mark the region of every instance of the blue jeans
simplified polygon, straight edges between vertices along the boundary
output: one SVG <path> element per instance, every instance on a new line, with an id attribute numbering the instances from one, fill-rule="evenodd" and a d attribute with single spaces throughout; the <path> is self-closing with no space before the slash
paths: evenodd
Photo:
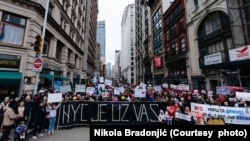
<path id="1" fill-rule="evenodd" d="M 57 117 L 51 117 L 50 116 L 49 121 L 48 133 L 54 133 L 55 124 L 56 118 Z"/>
<path id="2" fill-rule="evenodd" d="M 173 125 L 173 119 L 167 119 L 166 122 L 167 125 Z"/>

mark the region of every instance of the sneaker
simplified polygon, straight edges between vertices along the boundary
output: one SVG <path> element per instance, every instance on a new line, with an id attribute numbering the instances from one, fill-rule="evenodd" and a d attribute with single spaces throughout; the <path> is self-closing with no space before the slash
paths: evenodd
<path id="1" fill-rule="evenodd" d="M 53 135 L 56 133 L 52 132 L 52 136 Z"/>
<path id="2" fill-rule="evenodd" d="M 32 136 L 32 139 L 36 140 L 38 138 L 36 136 Z"/>
<path id="3" fill-rule="evenodd" d="M 37 135 L 40 136 L 41 136 L 41 137 L 45 135 L 41 133 Z"/>
<path id="4" fill-rule="evenodd" d="M 50 136 L 52 134 L 48 133 L 47 135 Z"/>

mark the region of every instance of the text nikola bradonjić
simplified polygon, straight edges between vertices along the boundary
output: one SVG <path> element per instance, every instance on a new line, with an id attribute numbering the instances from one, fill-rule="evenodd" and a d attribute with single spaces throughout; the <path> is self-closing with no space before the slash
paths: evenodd
<path id="1" fill-rule="evenodd" d="M 92 136 L 107 137 L 113 137 L 115 136 L 120 137 L 118 136 L 125 137 L 123 136 L 130 137 L 143 137 L 141 136 L 148 137 L 154 137 L 156 138 L 165 137 L 169 136 L 170 138 L 179 137 L 203 137 L 212 138 L 214 132 L 216 132 L 216 131 L 205 131 L 196 129 L 194 130 L 188 130 L 174 129 L 170 129 L 169 131 L 166 129 L 161 129 L 149 130 L 145 129 L 137 130 L 126 129 L 120 130 L 115 129 L 111 130 L 103 129 L 94 129 L 94 135 Z M 217 137 L 218 138 L 226 137 L 230 137 L 230 136 L 246 138 L 247 136 L 247 130 L 245 129 L 241 130 L 235 129 L 236 130 L 231 130 L 223 129 L 225 130 L 217 131 Z"/>

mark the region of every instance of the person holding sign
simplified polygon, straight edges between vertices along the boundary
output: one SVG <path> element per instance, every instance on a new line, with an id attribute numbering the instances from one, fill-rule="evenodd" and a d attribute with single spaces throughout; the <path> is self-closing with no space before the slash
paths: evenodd
<path id="1" fill-rule="evenodd" d="M 52 133 L 53 136 L 54 132 L 56 119 L 57 112 L 57 110 L 60 106 L 61 104 L 60 102 L 57 106 L 56 103 L 48 103 L 47 108 L 47 109 L 49 113 L 49 124 L 48 131 L 48 135 L 49 137 Z"/>
<path id="2" fill-rule="evenodd" d="M 159 122 L 166 124 L 166 117 L 163 110 L 161 109 L 159 114 L 158 117 Z"/>

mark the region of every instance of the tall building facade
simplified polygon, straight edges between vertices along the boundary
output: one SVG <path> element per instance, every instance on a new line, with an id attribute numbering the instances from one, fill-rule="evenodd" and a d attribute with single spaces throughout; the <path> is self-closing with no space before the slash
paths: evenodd
<path id="1" fill-rule="evenodd" d="M 105 57 L 106 55 L 105 56 L 106 50 L 106 30 L 105 21 L 98 21 L 97 26 L 97 41 L 100 45 L 101 57 Z"/>
<path id="2" fill-rule="evenodd" d="M 164 83 L 164 78 L 166 75 L 165 65 L 165 61 L 164 56 L 165 56 L 164 51 L 162 37 L 162 16 L 163 12 L 162 7 L 162 1 L 160 0 L 148 0 L 148 2 L 147 3 L 150 8 L 150 13 L 151 13 L 150 17 L 152 21 L 151 29 L 152 35 L 152 41 L 153 65 L 153 84 L 155 85 L 159 85 L 163 83 Z"/>
<path id="3" fill-rule="evenodd" d="M 135 49 L 135 4 L 131 4 L 124 8 L 124 10 L 123 15 L 121 23 L 121 66 L 121 76 L 123 83 L 127 83 L 134 84 L 136 83 L 136 74 Z"/>
<path id="4" fill-rule="evenodd" d="M 106 78 L 110 80 L 111 80 L 112 76 L 112 65 L 109 61 L 106 65 Z"/>
<path id="5" fill-rule="evenodd" d="M 147 12 L 142 10 L 142 6 L 144 1 L 135 1 L 136 7 L 136 59 L 138 60 L 136 64 L 137 68 L 136 74 L 138 80 L 147 83 L 143 77 L 142 73 L 147 74 L 147 62 L 151 62 L 152 66 L 151 69 L 154 85 L 164 83 L 175 84 L 184 83 L 189 85 L 191 89 L 202 90 L 206 89 L 216 92 L 216 86 L 229 85 L 250 88 L 249 79 L 250 75 L 245 66 L 250 64 L 248 52 L 246 51 L 250 49 L 249 42 L 250 39 L 249 16 L 250 2 L 247 0 L 232 1 L 228 0 L 215 0 L 211 1 L 203 0 L 175 0 L 168 4 L 163 2 L 170 2 L 163 0 L 151 0 L 145 1 L 150 8 L 150 14 L 151 24 L 149 28 L 152 32 L 148 40 L 142 36 L 147 35 L 143 22 L 143 17 Z M 149 51 L 149 57 L 144 57 L 150 61 L 146 61 L 143 57 L 146 51 L 147 42 L 150 44 Z M 162 54 L 162 49 L 164 49 Z"/>
<path id="6" fill-rule="evenodd" d="M 97 24 L 98 6 L 98 0 L 86 0 L 87 10 L 86 15 L 86 23 L 85 36 L 84 49 L 86 53 L 84 56 L 84 59 L 85 61 L 83 65 L 84 67 L 83 69 L 86 73 L 87 79 L 92 80 L 96 73 L 96 68 L 95 64 L 96 58 L 96 48 L 97 42 L 96 38 L 97 30 Z"/>
<path id="7" fill-rule="evenodd" d="M 210 1 L 202 0 L 200 1 L 187 1 L 186 6 L 186 10 L 190 52 L 189 51 L 190 67 L 190 82 L 193 89 L 206 89 L 216 91 L 216 87 L 219 86 L 229 85 L 236 86 L 249 87 L 249 78 L 250 74 L 246 67 L 250 63 L 249 59 L 243 50 L 249 50 L 249 44 L 247 40 L 247 31 L 244 25 L 247 18 L 244 16 L 247 12 L 246 7 L 242 7 L 243 3 L 247 5 L 247 1 L 234 1 L 226 0 Z"/>
<path id="8" fill-rule="evenodd" d="M 162 21 L 163 25 L 162 24 L 163 34 L 162 32 L 163 38 L 163 43 L 165 55 L 164 60 L 165 58 L 166 71 L 167 75 L 165 78 L 165 82 L 169 84 L 173 84 L 177 85 L 182 84 L 188 84 L 187 74 L 189 67 L 187 67 L 187 63 L 188 61 L 187 57 L 188 49 L 188 38 L 186 30 L 186 26 L 185 5 L 185 1 L 183 0 L 174 0 L 176 1 L 172 2 L 170 6 L 167 10 L 167 11 L 163 13 Z"/>
<path id="9" fill-rule="evenodd" d="M 136 76 L 137 84 L 141 82 L 145 83 L 146 84 L 153 84 L 153 73 L 152 75 L 153 69 L 153 54 L 152 49 L 151 26 L 150 9 L 147 4 L 147 0 L 136 0 L 135 3 L 135 37 L 136 63 Z"/>
<path id="10" fill-rule="evenodd" d="M 121 57 L 121 50 L 115 50 L 115 62 L 113 70 L 113 80 L 116 81 L 120 81 L 121 77 L 121 67 L 120 63 Z"/>
<path id="11" fill-rule="evenodd" d="M 37 1 L 11 1 L 0 1 L 0 60 L 0 95 L 4 96 L 8 95 L 17 96 L 23 93 L 30 93 L 34 90 L 35 72 L 32 71 L 36 54 L 31 44 L 35 42 L 35 37 L 42 34 L 46 2 L 45 0 Z M 84 51 L 85 34 L 86 24 L 85 18 L 86 8 L 86 0 L 74 1 L 64 1 L 60 0 L 58 1 L 49 1 L 48 18 L 46 26 L 46 30 L 45 37 L 43 37 L 44 44 L 41 52 L 43 55 L 43 64 L 38 87 L 38 91 L 41 87 L 46 88 L 54 87 L 58 91 L 58 86 L 70 83 L 70 81 L 79 81 L 83 73 L 84 56 L 86 54 Z M 77 79 L 73 79 L 75 75 Z"/>
<path id="12" fill-rule="evenodd" d="M 97 43 L 96 48 L 96 55 L 95 59 L 96 57 L 95 63 L 95 67 L 96 67 L 95 71 L 97 72 L 96 75 L 97 73 L 96 77 L 97 77 L 101 76 L 102 72 L 102 64 L 101 59 L 100 55 L 101 57 L 100 53 L 101 53 L 100 49 L 100 45 L 101 44 Z"/>

